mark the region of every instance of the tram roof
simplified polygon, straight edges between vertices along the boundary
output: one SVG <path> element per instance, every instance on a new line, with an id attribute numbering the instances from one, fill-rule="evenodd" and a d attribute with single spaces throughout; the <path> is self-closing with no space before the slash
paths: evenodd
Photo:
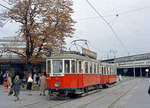
<path id="1" fill-rule="evenodd" d="M 49 59 L 78 59 L 87 61 L 98 62 L 100 63 L 101 62 L 96 59 L 93 59 L 87 56 L 85 56 L 81 54 L 60 54 L 58 55 L 51 55 L 53 56 L 46 58 Z"/>

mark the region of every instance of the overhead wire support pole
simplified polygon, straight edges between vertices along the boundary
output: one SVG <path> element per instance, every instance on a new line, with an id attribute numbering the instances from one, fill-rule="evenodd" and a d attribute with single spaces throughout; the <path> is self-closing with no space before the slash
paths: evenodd
<path id="1" fill-rule="evenodd" d="M 111 30 L 116 38 L 120 41 L 121 45 L 124 47 L 128 54 L 128 51 L 124 44 L 123 43 L 119 38 L 117 34 L 113 28 L 105 18 L 101 15 L 91 3 L 87 0 L 86 0 L 87 2 L 90 6 L 98 15 L 107 25 Z"/>

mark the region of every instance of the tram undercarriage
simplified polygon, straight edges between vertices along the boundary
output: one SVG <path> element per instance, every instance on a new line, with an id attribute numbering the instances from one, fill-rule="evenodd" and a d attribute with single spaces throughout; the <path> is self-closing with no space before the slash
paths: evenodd
<path id="1" fill-rule="evenodd" d="M 105 85 L 98 84 L 96 85 L 89 86 L 82 88 L 72 88 L 58 89 L 50 89 L 50 88 L 46 90 L 48 90 L 49 98 L 50 99 L 53 97 L 58 97 L 62 98 L 65 97 L 63 98 L 67 97 L 80 96 L 83 94 L 96 90 L 101 89 L 106 87 L 103 86 Z M 106 85 L 105 86 L 107 86 L 108 89 L 108 86 Z"/>

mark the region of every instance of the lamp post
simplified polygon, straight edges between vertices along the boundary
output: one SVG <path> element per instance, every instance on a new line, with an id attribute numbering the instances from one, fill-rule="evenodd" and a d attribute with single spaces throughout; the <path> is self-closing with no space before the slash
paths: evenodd
<path id="1" fill-rule="evenodd" d="M 146 77 L 148 78 L 149 69 L 145 69 L 146 73 Z"/>

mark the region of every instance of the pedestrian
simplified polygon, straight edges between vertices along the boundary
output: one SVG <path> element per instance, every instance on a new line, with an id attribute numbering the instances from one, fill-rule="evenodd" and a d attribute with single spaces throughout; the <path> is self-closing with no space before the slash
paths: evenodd
<path id="1" fill-rule="evenodd" d="M 10 92 L 12 84 L 12 80 L 10 74 L 8 74 L 7 84 L 8 90 L 8 94 Z"/>
<path id="2" fill-rule="evenodd" d="M 3 84 L 3 76 L 4 75 L 0 74 L 0 84 Z"/>
<path id="3" fill-rule="evenodd" d="M 32 95 L 32 85 L 33 81 L 32 76 L 30 73 L 27 81 L 27 85 L 28 95 Z"/>
<path id="4" fill-rule="evenodd" d="M 119 81 L 123 80 L 122 79 L 122 77 L 120 73 L 119 75 Z"/>
<path id="5" fill-rule="evenodd" d="M 16 75 L 15 79 L 13 81 L 13 87 L 15 100 L 13 101 L 18 101 L 19 99 L 20 88 L 21 84 L 21 80 L 20 80 L 18 75 Z"/>
<path id="6" fill-rule="evenodd" d="M 27 83 L 28 76 L 27 73 L 25 73 L 25 78 Z"/>
<path id="7" fill-rule="evenodd" d="M 4 91 L 7 91 L 7 75 L 5 73 L 3 76 L 3 85 Z"/>
<path id="8" fill-rule="evenodd" d="M 46 78 L 43 72 L 42 75 L 40 79 L 40 95 L 46 96 L 45 95 L 46 83 Z"/>
<path id="9" fill-rule="evenodd" d="M 34 73 L 33 80 L 34 80 L 34 84 L 36 84 L 36 73 Z"/>
<path id="10" fill-rule="evenodd" d="M 38 72 L 36 76 L 36 82 L 38 86 L 39 84 L 39 78 L 40 80 Z"/>

